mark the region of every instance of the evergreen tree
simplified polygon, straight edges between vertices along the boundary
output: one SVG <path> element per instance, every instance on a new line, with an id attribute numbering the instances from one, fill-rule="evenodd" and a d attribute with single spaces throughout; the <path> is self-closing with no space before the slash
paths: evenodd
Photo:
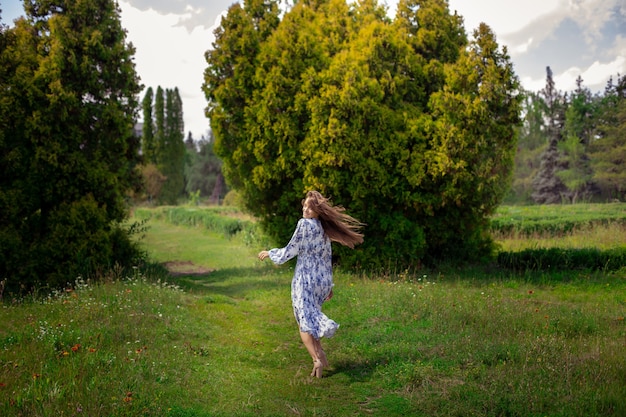
<path id="1" fill-rule="evenodd" d="M 186 191 L 189 195 L 199 191 L 201 197 L 208 198 L 211 202 L 216 203 L 220 201 L 225 195 L 227 191 L 221 171 L 222 167 L 222 162 L 214 152 L 214 143 L 210 136 L 207 140 L 203 137 L 198 144 L 198 150 L 189 150 L 191 158 L 189 163 L 186 167 L 186 178 L 187 176 Z"/>
<path id="2" fill-rule="evenodd" d="M 557 174 L 560 171 L 564 168 L 558 148 L 559 143 L 563 137 L 563 129 L 565 120 L 566 102 L 566 97 L 557 90 L 552 75 L 552 70 L 548 67 L 546 67 L 546 85 L 541 92 L 546 106 L 546 127 L 547 147 L 541 157 L 539 169 L 533 180 L 533 189 L 532 198 L 536 203 L 545 204 L 552 204 L 562 202 L 563 198 L 568 198 L 568 191 L 566 186 Z"/>
<path id="3" fill-rule="evenodd" d="M 592 142 L 589 148 L 589 154 L 593 171 L 593 181 L 599 188 L 599 194 L 604 201 L 613 199 L 626 200 L 626 76 L 618 76 L 617 84 L 613 84 L 612 78 L 607 84 L 604 96 L 599 105 L 597 116 L 597 135 Z"/>
<path id="4" fill-rule="evenodd" d="M 232 6 L 216 33 L 215 48 L 207 53 L 204 90 L 209 102 L 208 114 L 216 139 L 216 152 L 223 158 L 226 177 L 273 238 L 283 242 L 289 238 L 299 214 L 294 208 L 308 189 L 315 188 L 351 210 L 352 214 L 367 224 L 365 244 L 355 252 L 336 251 L 343 261 L 382 266 L 391 264 L 414 265 L 428 257 L 475 257 L 488 252 L 487 219 L 503 196 L 510 178 L 519 108 L 519 85 L 505 48 L 501 51 L 490 28 L 483 26 L 475 34 L 476 40 L 469 45 L 459 16 L 450 14 L 445 0 L 399 1 L 397 18 L 391 22 L 376 1 L 351 2 L 332 0 L 297 3 L 267 37 L 260 35 L 249 12 L 250 5 L 263 3 L 255 0 Z M 274 9 L 267 5 L 265 18 L 274 21 Z"/>
<path id="5" fill-rule="evenodd" d="M 564 135 L 564 140 L 557 145 L 560 152 L 563 169 L 555 173 L 568 189 L 572 204 L 578 202 L 580 198 L 589 199 L 595 190 L 592 181 L 593 173 L 590 164 L 587 148 L 593 137 L 594 132 L 593 121 L 593 104 L 591 92 L 582 86 L 583 80 L 579 75 L 576 82 L 577 88 L 571 96 L 571 100 L 565 113 L 565 122 L 563 127 Z"/>
<path id="6" fill-rule="evenodd" d="M 3 92 L 0 99 L 0 227 L 0 276 L 7 278 L 14 289 L 20 284 L 27 287 L 40 283 L 56 287 L 72 281 L 80 274 L 91 274 L 114 264 L 129 265 L 136 252 L 127 233 L 120 225 L 127 217 L 126 192 L 137 184 L 136 168 L 139 144 L 132 131 L 138 105 L 136 97 L 141 90 L 132 59 L 134 50 L 126 41 L 120 22 L 120 10 L 112 0 L 28 0 L 24 3 L 27 19 L 18 19 L 15 29 L 3 30 L 0 54 L 0 88 Z"/>
<path id="7" fill-rule="evenodd" d="M 279 21 L 278 0 L 246 0 L 243 8 L 240 3 L 233 4 L 221 24 L 215 31 L 215 40 L 212 48 L 206 52 L 205 57 L 209 64 L 205 70 L 203 87 L 208 103 L 206 114 L 210 121 L 215 137 L 215 151 L 225 161 L 224 168 L 230 181 L 233 186 L 242 188 L 248 185 L 247 179 L 252 177 L 252 170 L 256 162 L 248 141 L 245 118 L 246 107 L 254 92 L 254 83 L 256 67 L 256 57 L 260 50 L 260 45 L 273 31 Z M 256 204 L 250 200 L 251 205 Z"/>
<path id="8" fill-rule="evenodd" d="M 152 162 L 157 165 L 161 164 L 160 156 L 164 151 L 166 138 L 165 127 L 165 101 L 164 90 L 158 85 L 154 99 L 154 125 L 155 129 L 154 140 L 154 159 Z"/>
<path id="9" fill-rule="evenodd" d="M 518 144 L 515 156 L 515 168 L 511 188 L 505 200 L 508 204 L 524 203 L 528 203 L 532 202 L 531 195 L 533 191 L 533 187 L 532 182 L 537 173 L 540 163 L 540 157 L 547 147 L 545 123 L 544 117 L 545 111 L 545 103 L 541 97 L 536 93 L 525 91 L 522 107 L 522 124 L 518 131 Z"/>
<path id="10" fill-rule="evenodd" d="M 143 159 L 146 164 L 156 164 L 156 146 L 154 133 L 153 104 L 154 95 L 152 87 L 149 87 L 146 91 L 146 93 L 142 102 L 143 112 L 142 144 Z"/>
<path id="11" fill-rule="evenodd" d="M 165 94 L 166 98 L 163 141 L 158 155 L 159 165 L 159 169 L 166 179 L 160 194 L 160 199 L 163 203 L 170 204 L 176 204 L 183 195 L 185 187 L 184 174 L 185 155 L 184 128 L 182 103 L 177 86 L 174 90 L 166 89 Z"/>

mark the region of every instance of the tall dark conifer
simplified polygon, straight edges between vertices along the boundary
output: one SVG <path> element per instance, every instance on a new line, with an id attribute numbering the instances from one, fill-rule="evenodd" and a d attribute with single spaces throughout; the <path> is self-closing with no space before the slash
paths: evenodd
<path id="1" fill-rule="evenodd" d="M 557 144 L 563 140 L 563 129 L 565 121 L 565 108 L 566 98 L 556 88 L 551 68 L 547 66 L 546 71 L 546 85 L 540 93 L 544 100 L 546 107 L 546 136 L 548 144 L 540 159 L 540 166 L 536 175 L 533 180 L 533 189 L 532 198 L 536 203 L 545 204 L 552 204 L 562 202 L 564 198 L 568 198 L 568 191 L 566 186 L 556 173 L 564 169 Z"/>
<path id="2" fill-rule="evenodd" d="M 185 187 L 184 178 L 185 147 L 184 138 L 184 128 L 182 102 L 177 86 L 174 90 L 166 89 L 165 94 L 166 98 L 165 103 L 164 135 L 162 145 L 162 147 L 159 152 L 159 169 L 166 178 L 166 180 L 161 191 L 160 199 L 167 204 L 176 204 L 178 200 L 183 196 Z"/>
<path id="3" fill-rule="evenodd" d="M 164 145 L 166 139 L 165 126 L 165 101 L 164 90 L 158 85 L 154 99 L 154 117 L 155 129 L 154 136 L 155 152 L 154 163 L 158 165 L 161 163 L 160 155 L 163 151 Z"/>
<path id="4" fill-rule="evenodd" d="M 125 32 L 120 23 L 120 11 L 115 0 L 26 0 L 24 4 L 27 18 L 18 21 L 15 28 L 7 31 L 9 41 L 0 51 L 2 92 L 0 102 L 0 154 L 3 158 L 0 184 L 0 277 L 7 277 L 11 283 L 29 285 L 40 281 L 55 287 L 74 280 L 79 274 L 89 274 L 117 263 L 128 265 L 132 260 L 132 245 L 125 231 L 119 226 L 127 217 L 126 193 L 137 181 L 135 166 L 139 158 L 139 140 L 132 134 L 138 106 L 136 97 L 141 89 L 132 58 L 135 49 L 126 42 Z"/>
<path id="5" fill-rule="evenodd" d="M 153 106 L 154 94 L 152 87 L 149 87 L 146 91 L 146 93 L 142 102 L 143 112 L 142 144 L 142 149 L 143 159 L 145 164 L 156 164 L 156 146 L 154 132 Z"/>

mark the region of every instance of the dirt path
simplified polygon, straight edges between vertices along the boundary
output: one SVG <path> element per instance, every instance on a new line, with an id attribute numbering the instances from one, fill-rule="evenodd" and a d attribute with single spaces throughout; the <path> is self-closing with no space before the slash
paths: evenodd
<path id="1" fill-rule="evenodd" d="M 184 276 L 195 275 L 207 275 L 215 270 L 199 266 L 190 261 L 170 261 L 163 264 L 165 266 L 172 276 L 179 276 L 186 275 Z"/>

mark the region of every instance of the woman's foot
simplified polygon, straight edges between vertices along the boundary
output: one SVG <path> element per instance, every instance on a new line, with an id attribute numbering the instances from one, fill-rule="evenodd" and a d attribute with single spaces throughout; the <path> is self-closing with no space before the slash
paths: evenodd
<path id="1" fill-rule="evenodd" d="M 314 362 L 314 366 L 311 375 L 312 377 L 321 378 L 322 378 L 322 374 L 324 366 L 322 362 L 319 360 L 315 360 Z"/>

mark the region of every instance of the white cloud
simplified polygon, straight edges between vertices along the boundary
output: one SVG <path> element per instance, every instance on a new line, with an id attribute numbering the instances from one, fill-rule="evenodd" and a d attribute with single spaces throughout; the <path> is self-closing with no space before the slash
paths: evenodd
<path id="1" fill-rule="evenodd" d="M 571 67 L 557 74 L 553 74 L 553 79 L 558 90 L 565 92 L 570 92 L 576 89 L 576 79 L 580 76 L 583 80 L 583 85 L 594 91 L 602 91 L 611 76 L 615 77 L 618 73 L 622 75 L 626 74 L 626 59 L 624 54 L 609 62 L 594 61 L 591 65 L 583 69 L 576 66 Z M 520 80 L 524 88 L 528 90 L 537 92 L 545 87 L 546 81 L 545 73 L 543 78 L 521 77 Z"/>
<path id="2" fill-rule="evenodd" d="M 466 29 L 470 35 L 474 29 L 478 28 L 479 24 L 483 22 L 490 26 L 497 34 L 504 36 L 507 34 L 517 32 L 529 23 L 551 13 L 559 7 L 560 0 L 536 0 L 514 1 L 492 0 L 449 0 L 449 8 L 451 12 L 458 11 L 464 18 Z"/>
<path id="3" fill-rule="evenodd" d="M 220 21 L 221 15 L 210 29 L 198 25 L 191 31 L 180 25 L 181 21 L 191 18 L 194 12 L 190 8 L 186 14 L 161 14 L 151 9 L 142 12 L 125 2 L 120 2 L 122 24 L 128 31 L 127 38 L 136 48 L 135 59 L 136 69 L 145 88 L 140 97 L 142 100 L 146 88 L 151 87 L 155 89 L 159 86 L 165 89 L 178 87 L 183 103 L 185 133 L 191 131 L 195 139 L 199 139 L 209 128 L 209 123 L 204 114 L 206 100 L 202 91 L 203 73 L 205 67 L 204 52 L 209 49 L 214 39 L 213 29 Z"/>
<path id="4" fill-rule="evenodd" d="M 511 55 L 523 54 L 523 53 L 527 52 L 530 47 L 532 46 L 533 42 L 533 37 L 530 37 L 526 42 L 518 45 L 514 47 L 511 51 Z"/>

